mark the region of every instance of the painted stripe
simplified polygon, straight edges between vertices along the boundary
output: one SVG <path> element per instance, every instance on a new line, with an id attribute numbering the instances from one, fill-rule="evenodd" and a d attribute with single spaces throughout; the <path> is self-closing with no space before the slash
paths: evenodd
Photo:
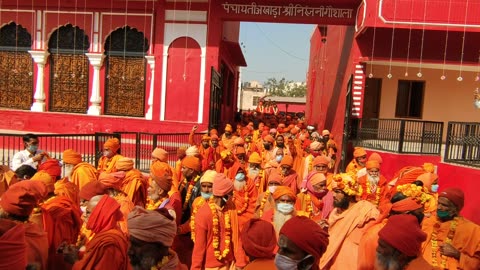
<path id="1" fill-rule="evenodd" d="M 355 67 L 359 69 L 362 69 L 363 67 L 363 65 L 359 64 L 358 63 Z"/>
<path id="2" fill-rule="evenodd" d="M 361 104 L 361 102 L 353 102 L 353 105 L 356 106 L 360 106 Z"/>
<path id="3" fill-rule="evenodd" d="M 361 100 L 361 97 L 353 97 L 353 100 Z"/>
<path id="4" fill-rule="evenodd" d="M 356 75 L 355 77 L 354 75 L 354 79 L 358 79 L 362 80 L 363 78 L 364 77 L 360 75 Z"/>
<path id="5" fill-rule="evenodd" d="M 360 95 L 361 97 L 362 93 L 360 92 L 353 92 L 353 95 Z"/>

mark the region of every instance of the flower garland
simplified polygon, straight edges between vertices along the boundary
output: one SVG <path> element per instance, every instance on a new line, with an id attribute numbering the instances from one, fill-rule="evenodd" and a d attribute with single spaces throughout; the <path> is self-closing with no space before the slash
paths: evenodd
<path id="1" fill-rule="evenodd" d="M 310 157 L 308 163 L 308 173 L 310 173 L 313 169 L 313 155 L 310 155 Z"/>
<path id="2" fill-rule="evenodd" d="M 437 267 L 438 267 L 437 253 L 439 248 L 438 243 L 438 231 L 440 228 L 440 222 L 438 222 L 434 225 L 434 229 L 432 233 L 431 243 L 432 255 L 432 266 Z M 458 222 L 458 217 L 455 217 L 451 222 L 449 231 L 445 240 L 446 245 L 447 244 L 451 244 L 452 242 L 453 237 L 454 237 Z M 447 256 L 441 255 L 442 259 L 441 264 L 441 269 L 447 269 Z"/>
<path id="3" fill-rule="evenodd" d="M 188 206 L 188 202 L 189 202 L 192 195 L 193 189 L 196 183 L 200 178 L 200 177 L 198 174 L 194 179 L 194 180 L 188 183 L 186 178 L 184 181 L 187 182 L 188 187 L 187 192 L 184 203 L 183 208 L 184 212 L 186 210 Z"/>
<path id="4" fill-rule="evenodd" d="M 428 193 L 424 187 L 418 186 L 414 184 L 403 184 L 405 185 L 401 185 L 397 186 L 397 191 L 400 192 L 406 196 L 415 199 L 415 200 L 423 205 L 433 199 L 433 196 L 429 194 Z"/>
<path id="5" fill-rule="evenodd" d="M 169 261 L 169 256 L 167 255 L 168 256 L 164 256 L 161 261 L 159 261 L 156 265 L 151 267 L 150 270 L 158 270 L 163 268 Z"/>
<path id="6" fill-rule="evenodd" d="M 380 198 L 381 189 L 377 184 L 376 188 L 375 195 L 375 200 L 374 204 L 377 205 L 379 204 Z M 373 188 L 371 183 L 367 179 L 366 183 L 367 189 L 367 198 L 369 194 L 373 194 L 372 190 Z"/>
<path id="7" fill-rule="evenodd" d="M 154 210 L 158 209 L 161 204 L 167 199 L 167 197 L 163 197 L 165 198 L 162 198 L 156 202 L 153 202 L 153 201 L 149 199 L 147 203 L 146 208 L 148 210 Z"/>
<path id="8" fill-rule="evenodd" d="M 248 196 L 247 185 L 245 185 L 244 188 L 244 201 L 242 209 L 238 210 L 237 209 L 237 214 L 240 215 L 244 213 L 248 208 L 249 197 Z"/>
<path id="9" fill-rule="evenodd" d="M 268 190 L 267 190 L 264 195 L 261 201 L 259 209 L 259 217 L 262 217 L 263 216 L 265 204 L 267 200 L 270 195 L 270 191 Z"/>
<path id="10" fill-rule="evenodd" d="M 305 194 L 306 211 L 307 215 L 308 218 L 312 218 L 313 212 L 312 200 L 310 195 L 309 194 Z"/>
<path id="11" fill-rule="evenodd" d="M 260 187 L 260 183 L 261 183 L 264 176 L 264 170 L 262 169 L 258 171 L 260 172 L 259 173 L 257 177 L 256 178 L 255 185 L 257 189 Z"/>
<path id="12" fill-rule="evenodd" d="M 203 197 L 199 197 L 199 199 L 198 203 L 193 205 L 192 213 L 191 216 L 190 220 L 191 236 L 192 241 L 195 242 L 195 217 L 198 211 L 198 209 L 204 205 L 206 201 Z"/>
<path id="13" fill-rule="evenodd" d="M 216 205 L 212 200 L 209 204 L 213 218 L 213 240 L 214 256 L 219 260 L 223 260 L 230 252 L 231 236 L 232 230 L 231 232 L 230 216 L 227 211 L 224 216 L 225 224 L 225 238 L 224 242 L 225 244 L 225 248 L 222 253 L 219 248 L 219 237 L 220 233 L 219 222 L 219 217 L 217 211 Z"/>

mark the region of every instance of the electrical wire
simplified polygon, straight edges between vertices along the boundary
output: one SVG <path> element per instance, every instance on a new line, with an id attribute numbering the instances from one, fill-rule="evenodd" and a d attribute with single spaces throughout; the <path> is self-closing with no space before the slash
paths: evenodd
<path id="1" fill-rule="evenodd" d="M 266 32 L 262 30 L 258 24 L 259 23 L 254 23 L 257 28 L 262 32 L 264 37 L 274 46 L 281 51 L 291 57 L 305 62 L 307 61 L 307 59 L 299 57 L 295 55 L 294 55 L 282 48 L 277 44 L 269 37 Z"/>

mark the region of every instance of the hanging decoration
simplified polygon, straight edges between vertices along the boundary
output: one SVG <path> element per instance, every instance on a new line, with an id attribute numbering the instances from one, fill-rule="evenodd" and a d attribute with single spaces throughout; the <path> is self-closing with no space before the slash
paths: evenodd
<path id="1" fill-rule="evenodd" d="M 406 64 L 404 76 L 407 77 L 408 77 L 408 73 L 409 61 L 410 53 L 411 39 L 412 31 L 413 13 L 413 2 L 411 2 L 410 17 L 410 21 L 409 32 L 407 49 Z"/>
<path id="2" fill-rule="evenodd" d="M 465 43 L 466 31 L 466 27 L 468 14 L 468 10 L 469 0 L 466 0 L 465 13 L 464 28 L 462 40 L 462 47 L 460 63 L 459 75 L 456 80 L 460 82 L 463 81 L 462 73 L 464 56 Z"/>
<path id="3" fill-rule="evenodd" d="M 444 54 L 443 61 L 442 74 L 440 78 L 441 80 L 445 80 L 446 78 L 445 72 L 446 62 L 447 47 L 448 43 L 449 32 L 449 28 L 451 12 L 451 0 L 449 0 L 449 5 L 448 10 L 447 21 L 446 34 L 445 41 Z"/>
<path id="4" fill-rule="evenodd" d="M 377 23 L 378 15 L 377 13 L 379 9 L 379 1 L 374 1 L 376 2 L 375 15 L 373 31 L 372 50 L 370 61 L 371 62 L 370 67 L 370 71 L 368 75 L 369 78 L 373 78 L 373 63 L 375 47 L 376 31 L 377 27 Z"/>
<path id="5" fill-rule="evenodd" d="M 423 21 L 423 25 L 421 43 L 420 55 L 419 64 L 419 72 L 417 73 L 417 77 L 420 78 L 423 76 L 422 71 L 423 52 L 424 46 L 424 40 L 425 32 L 426 20 L 427 2 L 428 1 L 424 1 L 424 8 Z"/>
<path id="6" fill-rule="evenodd" d="M 389 79 L 391 79 L 393 77 L 392 72 L 392 62 L 394 45 L 394 41 L 396 26 L 396 18 L 397 4 L 397 0 L 394 0 L 394 8 L 393 13 L 394 11 L 393 26 L 392 30 L 391 47 L 389 65 L 389 71 L 387 77 Z"/>
<path id="7" fill-rule="evenodd" d="M 126 72 L 127 66 L 126 56 L 127 38 L 128 12 L 128 8 L 129 0 L 126 0 L 125 7 L 125 16 L 124 23 L 125 27 L 124 34 L 123 55 L 123 74 L 121 78 L 124 82 L 126 79 Z"/>

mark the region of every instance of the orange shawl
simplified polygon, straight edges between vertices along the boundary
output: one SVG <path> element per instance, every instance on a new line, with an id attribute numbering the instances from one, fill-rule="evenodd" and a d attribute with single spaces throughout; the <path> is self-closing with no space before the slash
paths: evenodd
<path id="1" fill-rule="evenodd" d="M 97 180 L 97 171 L 91 164 L 84 162 L 77 164 L 74 168 L 70 177 L 70 181 L 76 185 L 77 185 L 79 191 L 80 190 L 81 190 L 84 185 L 91 181 Z"/>
<path id="2" fill-rule="evenodd" d="M 41 267 L 41 269 L 47 269 L 48 251 L 49 245 L 48 240 L 47 233 L 40 228 L 37 224 L 33 223 L 24 223 L 25 231 L 25 241 L 27 245 L 27 264 L 39 264 Z"/>
<path id="3" fill-rule="evenodd" d="M 117 154 L 116 155 L 109 159 L 107 157 L 103 156 L 100 158 L 97 170 L 98 170 L 98 174 L 102 173 L 103 172 L 110 173 L 115 172 L 117 171 L 116 166 L 116 162 L 124 156 Z"/>
<path id="4" fill-rule="evenodd" d="M 3 254 L 0 257 L 0 269 L 25 269 L 27 264 L 26 259 L 25 227 L 21 224 L 8 220 L 4 219 L 0 219 L 0 254 Z"/>
<path id="5" fill-rule="evenodd" d="M 123 181 L 123 185 L 122 190 L 133 203 L 134 205 L 138 205 L 144 207 L 146 202 L 147 196 L 148 180 L 143 177 L 142 173 L 139 170 L 133 169 L 127 172 Z"/>

